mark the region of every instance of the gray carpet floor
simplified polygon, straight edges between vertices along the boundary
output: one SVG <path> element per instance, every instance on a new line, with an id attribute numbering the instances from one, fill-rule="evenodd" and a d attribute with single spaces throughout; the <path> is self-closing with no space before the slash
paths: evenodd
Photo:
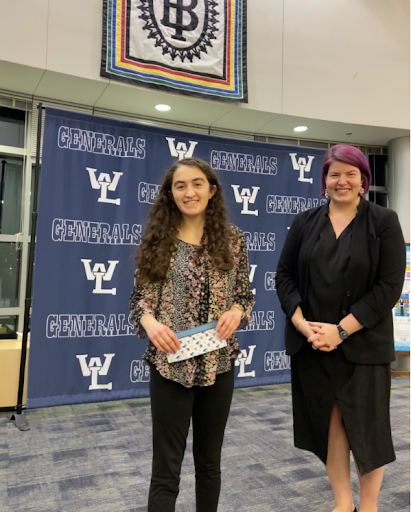
<path id="1" fill-rule="evenodd" d="M 0 512 L 145 512 L 151 465 L 151 424 L 148 398 L 95 404 L 85 404 L 32 410 L 25 412 L 32 430 L 20 433 L 4 414 L 0 414 Z M 290 385 L 280 385 L 236 390 L 225 438 L 222 467 L 223 481 L 219 511 L 224 512 L 294 512 L 331 512 L 333 508 L 333 495 L 322 464 L 314 455 L 293 448 Z M 396 376 L 393 380 L 392 399 L 392 427 L 397 461 L 387 466 L 379 503 L 379 512 L 409 512 L 410 454 L 409 445 L 410 411 L 409 378 Z M 190 436 L 182 472 L 181 490 L 177 504 L 177 512 L 195 512 L 194 479 Z M 353 466 L 353 492 L 357 505 L 359 487 Z"/>

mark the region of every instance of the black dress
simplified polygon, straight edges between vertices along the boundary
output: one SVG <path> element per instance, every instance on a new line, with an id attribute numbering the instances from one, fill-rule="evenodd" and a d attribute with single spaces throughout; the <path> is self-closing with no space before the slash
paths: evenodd
<path id="1" fill-rule="evenodd" d="M 343 422 L 354 457 L 361 475 L 365 474 L 394 460 L 395 456 L 391 437 L 389 407 L 391 376 L 389 364 L 377 365 L 361 365 L 348 361 L 341 350 L 326 352 L 312 349 L 311 344 L 307 342 L 291 359 L 291 364 L 295 446 L 314 452 L 326 465 L 328 444 L 328 434 L 332 405 L 337 400 L 341 410 Z M 338 324 L 344 290 L 344 280 L 350 259 L 352 230 L 355 218 L 336 240 L 334 230 L 329 218 L 312 251 L 309 269 L 308 311 L 303 312 L 307 320 Z"/>

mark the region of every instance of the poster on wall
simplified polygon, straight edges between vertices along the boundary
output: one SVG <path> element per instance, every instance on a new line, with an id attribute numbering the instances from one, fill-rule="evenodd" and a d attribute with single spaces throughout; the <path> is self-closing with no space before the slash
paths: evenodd
<path id="1" fill-rule="evenodd" d="M 149 213 L 165 171 L 176 161 L 192 156 L 207 160 L 216 172 L 223 187 L 230 220 L 244 232 L 249 258 L 249 279 L 256 301 L 250 326 L 236 333 L 242 350 L 235 363 L 235 386 L 240 387 L 290 382 L 290 359 L 285 353 L 284 336 L 285 318 L 280 306 L 275 286 L 275 276 L 279 256 L 290 226 L 296 214 L 326 202 L 320 195 L 320 177 L 324 150 L 253 142 L 183 132 L 55 109 L 46 108 L 33 293 L 27 407 L 33 407 L 121 399 L 148 395 L 150 371 L 142 357 L 149 340 L 137 338 L 129 317 L 129 299 L 134 283 L 135 257 Z"/>
<path id="2" fill-rule="evenodd" d="M 101 76 L 135 85 L 208 99 L 230 102 L 247 102 L 247 50 L 246 46 L 247 0 L 193 0 L 188 2 L 161 0 L 103 0 L 103 26 Z"/>
<path id="3" fill-rule="evenodd" d="M 408 244 L 406 250 L 406 269 L 404 283 L 401 295 L 393 309 L 394 331 L 394 337 L 395 341 L 401 344 L 401 342 L 406 342 L 410 343 L 410 306 L 409 302 L 410 294 L 410 246 Z"/>

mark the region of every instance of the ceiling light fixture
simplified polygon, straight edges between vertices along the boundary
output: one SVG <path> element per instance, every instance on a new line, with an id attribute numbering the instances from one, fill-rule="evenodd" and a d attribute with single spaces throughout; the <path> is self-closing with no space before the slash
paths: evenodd
<path id="1" fill-rule="evenodd" d="M 305 126 L 298 126 L 294 128 L 294 131 L 297 132 L 303 132 L 307 130 L 308 128 Z"/>
<path id="2" fill-rule="evenodd" d="M 161 104 L 157 105 L 154 107 L 159 111 L 168 111 L 172 108 L 169 105 Z"/>

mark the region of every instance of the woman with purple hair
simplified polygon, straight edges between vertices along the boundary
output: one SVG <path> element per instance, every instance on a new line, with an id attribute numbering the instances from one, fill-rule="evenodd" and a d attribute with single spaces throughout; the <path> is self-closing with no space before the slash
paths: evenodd
<path id="1" fill-rule="evenodd" d="M 314 452 L 324 463 L 335 497 L 335 512 L 351 512 L 355 509 L 350 486 L 350 449 L 355 460 L 361 491 L 359 512 L 376 512 L 384 465 L 395 460 L 391 435 L 389 407 L 391 380 L 389 363 L 395 359 L 393 335 L 392 310 L 401 293 L 405 268 L 405 244 L 396 212 L 366 201 L 363 196 L 369 189 L 371 177 L 368 161 L 358 149 L 343 144 L 334 146 L 325 153 L 322 172 L 322 193 L 330 200 L 324 205 L 301 213 L 294 219 L 282 251 L 277 270 L 276 285 L 280 302 L 287 317 L 286 332 L 286 349 L 291 358 L 292 389 L 295 447 Z"/>

